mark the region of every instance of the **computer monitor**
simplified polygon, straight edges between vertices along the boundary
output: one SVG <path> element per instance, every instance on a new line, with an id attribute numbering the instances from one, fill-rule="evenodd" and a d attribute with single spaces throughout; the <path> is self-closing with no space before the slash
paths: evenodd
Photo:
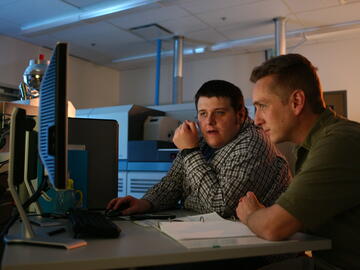
<path id="1" fill-rule="evenodd" d="M 47 69 L 41 84 L 40 91 L 39 116 L 39 154 L 42 162 L 48 174 L 49 179 L 55 189 L 65 189 L 67 177 L 67 145 L 68 127 L 67 120 L 67 97 L 66 92 L 67 76 L 66 72 L 67 68 L 67 43 L 58 43 L 51 58 L 50 63 Z"/>
<path id="2" fill-rule="evenodd" d="M 50 182 L 55 188 L 60 189 L 66 188 L 67 173 L 67 112 L 66 86 L 67 52 L 67 43 L 58 43 L 55 49 L 49 66 L 43 79 L 40 89 L 39 124 L 39 154 L 42 162 L 47 171 L 48 178 Z M 39 230 L 35 233 L 25 212 L 16 190 L 16 185 L 20 184 L 24 179 L 25 131 L 27 130 L 26 125 L 26 115 L 25 111 L 15 107 L 11 118 L 10 131 L 10 149 L 9 178 L 8 180 L 9 188 L 22 221 L 23 228 L 21 235 L 7 235 L 4 240 L 8 243 L 27 243 L 52 246 L 61 246 L 70 249 L 86 245 L 85 241 L 62 237 L 49 236 L 46 231 Z"/>

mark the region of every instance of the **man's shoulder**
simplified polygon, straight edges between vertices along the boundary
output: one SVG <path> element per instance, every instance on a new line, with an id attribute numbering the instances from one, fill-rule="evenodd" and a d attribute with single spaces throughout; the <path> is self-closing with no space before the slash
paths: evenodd
<path id="1" fill-rule="evenodd" d="M 353 156 L 349 155 L 350 151 L 355 153 L 360 152 L 360 124 L 356 122 L 345 119 L 334 119 L 334 121 L 329 122 L 323 125 L 310 139 L 310 152 L 314 155 L 318 156 L 321 155 L 328 158 L 343 159 L 350 160 L 354 158 Z"/>
<path id="2" fill-rule="evenodd" d="M 342 118 L 338 118 L 324 126 L 320 137 L 325 137 L 323 138 L 330 137 L 334 139 L 334 140 L 341 139 L 347 139 L 356 138 L 357 141 L 360 136 L 360 123 L 346 119 Z M 360 140 L 359 143 L 360 145 Z"/>

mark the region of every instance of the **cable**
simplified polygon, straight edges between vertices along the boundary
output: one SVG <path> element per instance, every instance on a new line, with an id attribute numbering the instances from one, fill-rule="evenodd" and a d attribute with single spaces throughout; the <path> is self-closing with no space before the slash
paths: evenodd
<path id="1" fill-rule="evenodd" d="M 28 199 L 22 205 L 24 209 L 28 208 L 30 205 L 30 204 L 34 202 L 41 196 L 42 192 L 43 191 L 47 191 L 49 188 L 47 176 L 46 175 L 38 188 L 34 194 Z M 3 241 L 5 236 L 10 228 L 17 219 L 19 217 L 19 213 L 17 212 L 11 216 L 0 233 L 0 237 L 1 241 Z"/>
<path id="2" fill-rule="evenodd" d="M 1 135 L 0 133 L 0 149 L 4 147 L 6 144 L 6 136 L 8 136 L 10 132 L 10 127 L 7 126 L 2 129 L 0 131 Z"/>

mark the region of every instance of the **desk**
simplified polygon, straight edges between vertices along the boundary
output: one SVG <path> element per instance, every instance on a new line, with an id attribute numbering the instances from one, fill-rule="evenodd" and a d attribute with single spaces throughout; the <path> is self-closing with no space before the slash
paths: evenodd
<path id="1" fill-rule="evenodd" d="M 121 236 L 117 239 L 108 239 L 110 240 L 98 239 L 88 240 L 88 246 L 70 250 L 55 248 L 12 244 L 5 247 L 2 265 L 2 270 L 19 269 L 26 269 L 49 270 L 64 269 L 68 270 L 73 269 L 99 269 L 126 268 L 195 262 L 267 255 L 315 250 L 328 249 L 331 247 L 330 240 L 301 234 L 297 234 L 288 241 L 271 242 L 255 237 L 251 237 L 237 238 L 237 244 L 233 246 L 229 246 L 217 248 L 206 248 L 188 249 L 166 235 L 154 228 L 150 227 L 143 227 L 128 221 L 117 221 L 122 230 Z M 18 229 L 17 226 L 13 226 L 12 231 Z"/>

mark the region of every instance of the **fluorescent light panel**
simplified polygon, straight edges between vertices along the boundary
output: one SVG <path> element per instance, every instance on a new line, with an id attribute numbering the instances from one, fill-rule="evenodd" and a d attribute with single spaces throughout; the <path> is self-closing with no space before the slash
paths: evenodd
<path id="1" fill-rule="evenodd" d="M 112 60 L 112 63 L 118 63 L 131 61 L 148 59 L 149 58 L 153 58 L 158 54 L 154 53 L 148 53 L 150 54 L 145 54 L 132 56 L 128 57 L 120 58 Z M 196 47 L 194 48 L 185 48 L 183 51 L 183 55 L 191 55 L 195 54 L 204 53 L 206 49 L 205 47 Z M 162 51 L 161 54 L 162 57 L 166 57 L 174 55 L 174 51 L 173 50 L 170 50 L 166 51 Z"/>
<path id="2" fill-rule="evenodd" d="M 80 14 L 80 20 L 84 20 L 91 19 L 107 15 L 124 11 L 154 3 L 160 1 L 158 0 L 130 0 L 128 1 L 114 1 L 118 3 L 117 4 L 104 7 L 100 8 L 94 8 L 88 11 L 84 12 Z M 119 2 L 123 2 L 120 5 Z"/>
<path id="3" fill-rule="evenodd" d="M 117 0 L 115 1 L 107 2 L 100 4 L 90 6 L 86 9 L 80 11 L 46 20 L 37 22 L 31 24 L 25 25 L 21 27 L 23 34 L 34 34 L 55 28 L 72 24 L 87 20 L 125 11 L 138 7 L 147 5 L 158 2 L 160 0 L 135 0 L 121 1 Z"/>

